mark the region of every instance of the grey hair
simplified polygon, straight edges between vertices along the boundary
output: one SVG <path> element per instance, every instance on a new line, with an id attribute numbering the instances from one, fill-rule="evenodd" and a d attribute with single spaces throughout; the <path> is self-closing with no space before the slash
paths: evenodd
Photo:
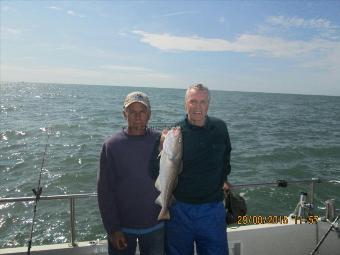
<path id="1" fill-rule="evenodd" d="M 202 84 L 200 83 L 196 83 L 198 84 L 194 84 L 189 87 L 186 91 L 185 98 L 185 103 L 187 100 L 188 96 L 191 89 L 202 91 L 206 91 L 208 95 L 208 105 L 210 102 L 210 92 L 208 88 Z"/>

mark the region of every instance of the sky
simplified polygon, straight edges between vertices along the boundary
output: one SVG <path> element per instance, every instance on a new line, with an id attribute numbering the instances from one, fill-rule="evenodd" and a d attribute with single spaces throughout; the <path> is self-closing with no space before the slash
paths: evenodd
<path id="1" fill-rule="evenodd" d="M 201 83 L 215 90 L 330 95 L 340 96 L 340 1 L 288 1 L 270 0 L 234 1 L 156 1 L 92 1 L 88 0 L 66 1 L 10 1 L 0 0 L 0 82 L 15 81 L 79 84 L 171 88 L 185 88 L 194 83 Z"/>

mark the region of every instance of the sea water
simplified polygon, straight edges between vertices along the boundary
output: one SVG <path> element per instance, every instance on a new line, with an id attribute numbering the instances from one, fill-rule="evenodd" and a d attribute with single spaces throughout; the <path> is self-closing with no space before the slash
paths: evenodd
<path id="1" fill-rule="evenodd" d="M 173 124 L 185 116 L 184 105 L 185 90 L 152 88 L 22 83 L 0 83 L 0 198 L 32 196 L 32 191 L 37 185 L 46 143 L 47 147 L 42 173 L 41 184 L 43 188 L 42 196 L 67 194 L 96 192 L 96 178 L 101 147 L 105 139 L 126 125 L 122 112 L 122 105 L 125 97 L 129 92 L 138 90 L 149 94 L 152 108 L 150 126 L 160 130 Z M 321 216 L 324 212 L 324 200 L 334 199 L 340 208 L 340 97 L 303 95 L 212 91 L 209 115 L 220 118 L 226 122 L 229 130 L 232 146 L 231 162 L 232 170 L 228 180 L 234 185 L 243 184 L 274 182 L 281 179 L 289 181 L 287 188 L 262 187 L 237 189 L 247 200 L 248 214 L 257 216 L 280 215 L 289 215 L 295 208 L 299 200 L 300 192 L 309 192 L 309 186 L 289 183 L 295 180 L 321 178 L 332 181 L 318 184 L 315 190 L 316 213 Z M 33 245 L 67 242 L 69 238 L 69 202 L 61 200 L 48 201 L 42 200 L 38 203 L 33 239 Z M 27 245 L 33 214 L 33 202 L 0 204 L 0 247 L 10 247 Z M 98 209 L 96 197 L 76 200 L 76 241 L 104 239 L 105 235 Z"/>

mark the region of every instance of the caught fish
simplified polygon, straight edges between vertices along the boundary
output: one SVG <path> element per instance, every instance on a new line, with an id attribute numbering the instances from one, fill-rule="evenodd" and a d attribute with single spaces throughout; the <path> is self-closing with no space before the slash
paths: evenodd
<path id="1" fill-rule="evenodd" d="M 156 181 L 155 185 L 157 189 L 161 192 L 157 198 L 155 203 L 159 204 L 162 208 L 158 217 L 158 220 L 169 220 L 170 218 L 169 207 L 173 198 L 173 191 L 177 185 L 178 179 L 178 175 L 182 170 L 182 153 L 183 149 L 182 142 L 182 135 L 180 127 L 175 127 L 170 130 L 166 135 L 163 144 L 163 148 L 160 154 L 160 166 L 159 175 Z"/>

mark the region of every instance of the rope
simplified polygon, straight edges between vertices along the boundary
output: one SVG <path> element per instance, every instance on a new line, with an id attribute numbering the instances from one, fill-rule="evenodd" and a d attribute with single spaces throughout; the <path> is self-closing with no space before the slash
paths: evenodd
<path id="1" fill-rule="evenodd" d="M 42 193 L 41 180 L 42 176 L 42 172 L 45 161 L 45 158 L 47 150 L 49 138 L 50 135 L 47 129 L 47 140 L 45 146 L 45 148 L 42 161 L 40 170 L 38 183 L 37 188 L 33 188 L 32 190 L 35 196 L 34 207 L 33 214 L 33 218 L 30 233 L 30 237 L 28 242 L 28 246 L 27 255 L 30 255 L 30 250 L 31 250 L 33 234 L 35 221 L 36 217 L 37 207 L 38 202 Z"/>

